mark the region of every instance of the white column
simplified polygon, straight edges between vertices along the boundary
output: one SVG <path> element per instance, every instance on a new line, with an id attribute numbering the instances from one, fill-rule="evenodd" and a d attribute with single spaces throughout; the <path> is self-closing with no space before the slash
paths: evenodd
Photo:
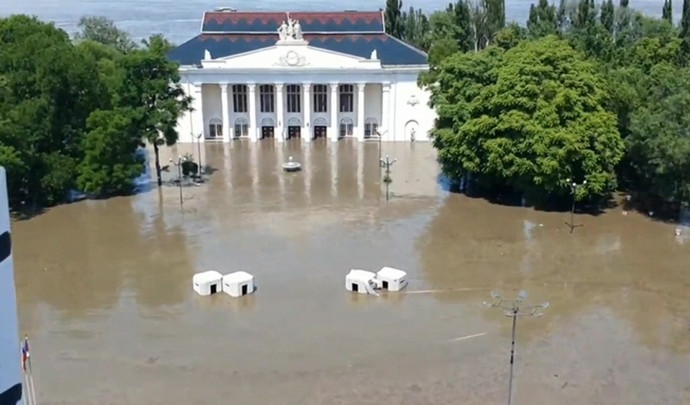
<path id="1" fill-rule="evenodd" d="M 276 91 L 276 102 L 277 126 L 275 129 L 275 136 L 278 142 L 283 142 L 284 138 L 283 136 L 284 120 L 284 92 L 283 94 L 284 84 L 282 83 L 275 83 Z"/>
<path id="2" fill-rule="evenodd" d="M 337 143 L 339 136 L 339 126 L 337 121 L 338 113 L 337 115 L 338 107 L 338 83 L 330 83 L 330 87 L 331 97 L 330 104 L 328 107 L 330 111 L 330 117 L 331 115 L 329 133 L 332 141 Z"/>
<path id="3" fill-rule="evenodd" d="M 258 131 L 256 119 L 257 118 L 256 111 L 256 84 L 252 83 L 247 84 L 248 89 L 249 105 L 248 111 L 249 119 L 249 129 L 248 129 L 251 142 L 257 142 L 258 136 Z"/>
<path id="4" fill-rule="evenodd" d="M 308 206 L 310 206 L 312 201 L 311 185 L 312 179 L 311 172 L 312 174 L 311 165 L 312 165 L 311 158 L 311 154 L 312 148 L 308 147 L 304 149 L 302 165 L 303 169 L 302 171 L 304 177 L 304 181 L 305 199 L 307 202 Z"/>
<path id="5" fill-rule="evenodd" d="M 303 105 L 303 114 L 304 120 L 301 131 L 302 131 L 302 138 L 307 142 L 311 142 L 313 134 L 311 126 L 311 83 L 303 83 L 303 98 L 304 96 Z"/>
<path id="6" fill-rule="evenodd" d="M 385 81 L 382 85 L 382 101 L 380 131 L 381 135 L 385 134 L 387 139 L 393 135 L 392 128 L 390 121 L 390 83 Z"/>
<path id="7" fill-rule="evenodd" d="M 365 115 L 364 108 L 365 89 L 366 83 L 357 83 L 358 92 L 357 101 L 357 119 L 356 136 L 359 142 L 364 142 L 364 119 L 365 121 L 364 113 Z"/>
<path id="8" fill-rule="evenodd" d="M 190 142 L 196 142 L 198 133 L 205 134 L 205 129 L 203 115 L 203 108 L 202 85 L 201 83 L 194 83 L 191 90 L 192 104 L 193 111 L 191 113 L 191 125 L 190 129 L 191 133 L 191 137 Z M 205 136 L 202 136 L 200 141 L 204 142 Z"/>
<path id="9" fill-rule="evenodd" d="M 223 143 L 227 143 L 231 140 L 230 133 L 230 125 L 228 95 L 228 83 L 220 83 L 221 93 L 221 99 L 223 135 Z"/>

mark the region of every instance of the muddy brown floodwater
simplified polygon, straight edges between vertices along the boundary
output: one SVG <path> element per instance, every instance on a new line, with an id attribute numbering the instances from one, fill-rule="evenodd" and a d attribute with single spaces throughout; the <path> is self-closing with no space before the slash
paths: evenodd
<path id="1" fill-rule="evenodd" d="M 40 404 L 356 404 L 502 404 L 507 397 L 510 319 L 481 305 L 495 289 L 509 298 L 524 288 L 534 303 L 547 299 L 551 304 L 542 318 L 519 319 L 518 327 L 515 401 L 522 404 L 690 404 L 690 246 L 676 239 L 672 226 L 616 209 L 599 216 L 577 215 L 576 220 L 584 224 L 571 235 L 564 223 L 568 214 L 539 212 L 526 208 L 501 206 L 441 190 L 434 150 L 429 144 L 383 144 L 383 153 L 399 159 L 393 167 L 392 200 L 387 203 L 381 185 L 377 143 L 241 144 L 205 145 L 201 161 L 214 169 L 208 184 L 184 189 L 184 208 L 180 209 L 178 188 L 164 187 L 127 198 L 83 202 L 58 207 L 32 219 L 14 223 L 16 272 L 21 328 L 31 339 L 35 385 Z M 407 270 L 411 283 L 405 292 L 374 297 L 346 293 L 343 279 L 351 267 L 376 270 L 386 264 Z M 226 272 L 245 270 L 256 275 L 257 293 L 237 300 L 221 295 L 197 297 L 191 289 L 192 273 L 210 269 Z M 305 166 L 301 173 L 284 174 L 278 166 L 291 155 Z M 165 156 L 197 152 L 196 146 L 163 152 Z"/>

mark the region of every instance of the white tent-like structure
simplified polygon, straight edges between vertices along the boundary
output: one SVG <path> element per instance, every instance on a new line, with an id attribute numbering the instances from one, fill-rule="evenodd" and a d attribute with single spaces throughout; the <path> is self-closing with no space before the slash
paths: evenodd
<path id="1" fill-rule="evenodd" d="M 381 289 L 395 292 L 404 289 L 407 285 L 407 273 L 404 271 L 390 267 L 384 267 L 376 273 L 376 277 L 377 287 Z"/>
<path id="2" fill-rule="evenodd" d="M 233 297 L 240 297 L 254 292 L 254 277 L 249 273 L 242 271 L 237 271 L 223 276 L 222 287 L 223 292 Z"/>
<path id="3" fill-rule="evenodd" d="M 345 285 L 348 291 L 356 292 L 362 294 L 366 294 L 379 295 L 374 291 L 377 285 L 376 278 L 376 274 L 372 272 L 363 270 L 353 269 L 346 275 Z"/>
<path id="4" fill-rule="evenodd" d="M 220 292 L 222 289 L 222 280 L 223 276 L 219 272 L 211 270 L 195 274 L 193 277 L 193 288 L 199 295 L 206 296 L 214 294 Z"/>

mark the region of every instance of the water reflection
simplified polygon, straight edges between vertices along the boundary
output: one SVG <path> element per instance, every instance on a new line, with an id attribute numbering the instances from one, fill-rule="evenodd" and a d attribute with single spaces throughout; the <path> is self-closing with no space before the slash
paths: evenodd
<path id="1" fill-rule="evenodd" d="M 615 212 L 595 218 L 583 217 L 584 226 L 571 235 L 563 224 L 563 214 L 541 213 L 519 208 L 488 206 L 484 202 L 460 196 L 447 198 L 418 244 L 424 270 L 432 289 L 483 287 L 506 291 L 528 290 L 535 301 L 546 300 L 551 302 L 548 316 L 534 323 L 533 328 L 523 334 L 527 336 L 537 336 L 571 318 L 585 312 L 610 310 L 630 323 L 645 343 L 685 352 L 690 349 L 686 330 L 682 314 L 690 309 L 690 303 L 681 297 L 690 280 L 683 268 L 690 257 L 690 252 L 676 248 L 667 225 L 657 224 L 637 215 L 622 216 Z M 469 291 L 462 294 L 439 294 L 436 298 L 464 303 L 479 302 L 488 299 L 485 291 Z M 504 322 L 501 318 L 487 315 L 487 317 Z"/>

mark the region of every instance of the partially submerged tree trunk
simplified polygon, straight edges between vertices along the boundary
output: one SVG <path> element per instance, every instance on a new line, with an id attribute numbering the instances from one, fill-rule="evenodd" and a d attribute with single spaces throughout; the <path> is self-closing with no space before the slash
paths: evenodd
<path id="1" fill-rule="evenodd" d="M 161 170 L 161 166 L 159 160 L 159 148 L 157 142 L 153 143 L 154 148 L 155 162 L 155 166 L 157 178 L 157 183 L 159 187 L 162 186 Z"/>

